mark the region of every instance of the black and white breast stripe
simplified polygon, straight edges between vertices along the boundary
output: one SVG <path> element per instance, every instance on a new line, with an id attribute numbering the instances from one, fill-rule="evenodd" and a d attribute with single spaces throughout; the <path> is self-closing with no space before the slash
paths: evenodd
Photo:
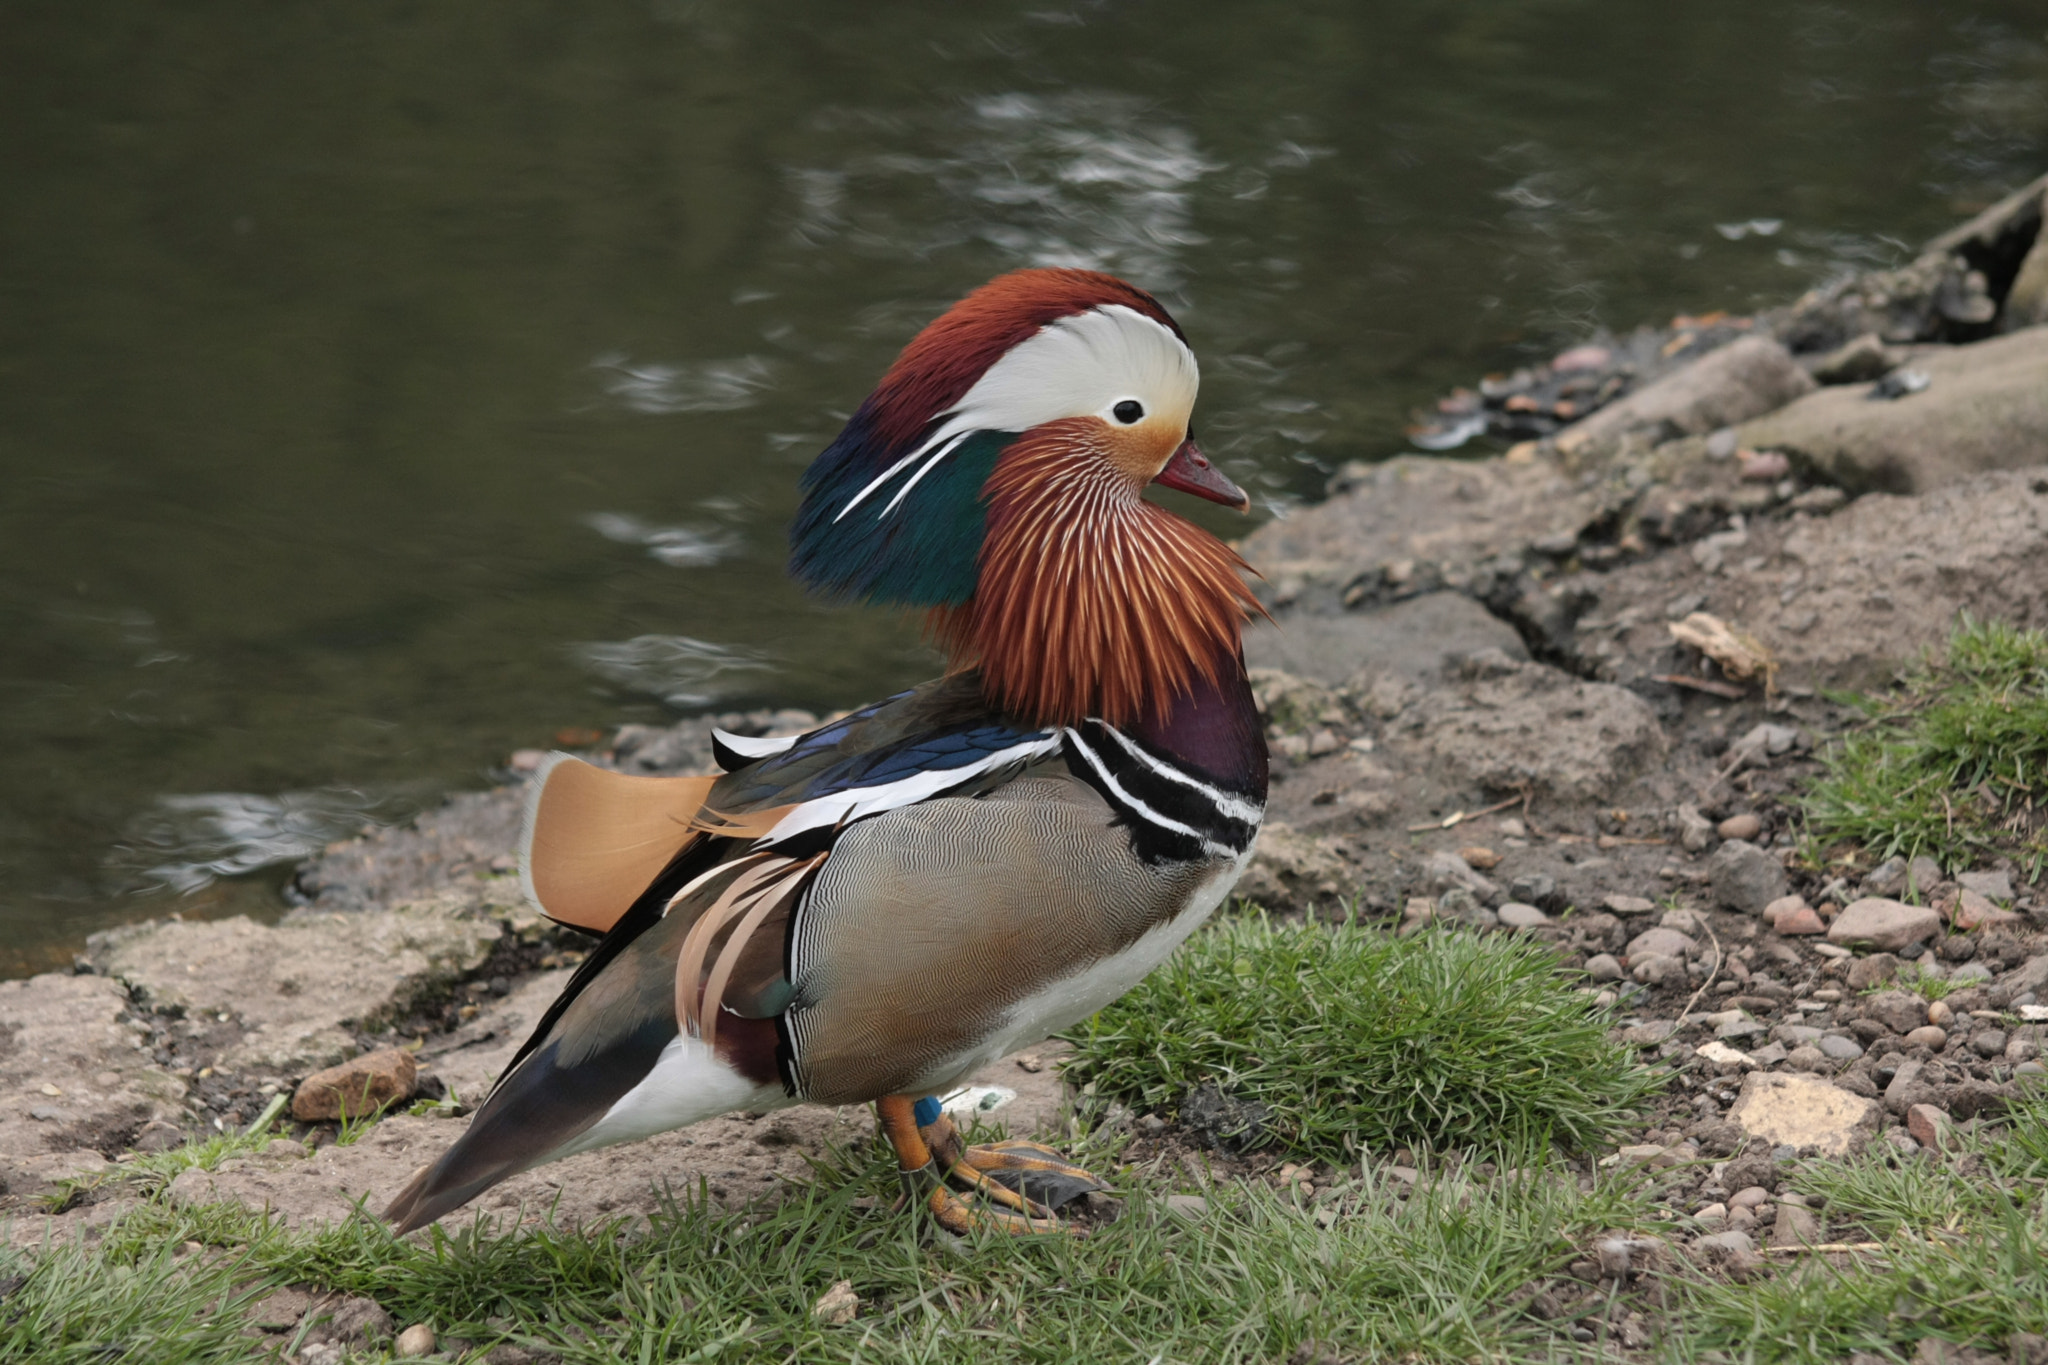
<path id="1" fill-rule="evenodd" d="M 1264 815 L 1264 804 L 1189 773 L 1118 730 L 1093 719 L 1063 730 L 1064 752 L 1075 775 L 1095 788 L 1130 824 L 1135 852 L 1149 862 L 1238 857 L 1252 844 Z"/>

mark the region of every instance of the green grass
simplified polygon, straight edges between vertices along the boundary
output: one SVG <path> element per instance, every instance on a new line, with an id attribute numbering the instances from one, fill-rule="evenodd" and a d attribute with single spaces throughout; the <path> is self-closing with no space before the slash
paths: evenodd
<path id="1" fill-rule="evenodd" d="M 1608 1039 L 1609 1015 L 1580 993 L 1543 946 L 1513 936 L 1431 931 L 1401 939 L 1362 925 L 1282 924 L 1252 912 L 1223 921 L 1197 937 L 1126 996 L 1068 1035 L 1076 1047 L 1067 1078 L 1136 1108 L 1172 1112 L 1193 1089 L 1210 1080 L 1236 1099 L 1270 1106 L 1270 1139 L 1289 1155 L 1348 1165 L 1364 1150 L 1473 1148 L 1486 1153 L 1507 1145 L 1553 1141 L 1575 1150 L 1612 1138 L 1664 1078 Z"/>
<path id="2" fill-rule="evenodd" d="M 1809 837 L 1824 846 L 1845 843 L 1866 849 L 1870 863 L 1894 856 L 1931 856 L 1953 872 L 2002 856 L 2012 857 L 2031 880 L 2039 878 L 2048 854 L 2048 634 L 1963 618 L 1941 654 L 1931 658 L 1890 695 L 1847 699 L 1866 714 L 1866 723 L 1829 746 L 1822 755 L 1825 772 L 1803 799 Z"/>
<path id="3" fill-rule="evenodd" d="M 1133 1190 L 1123 1217 L 1086 1237 L 1013 1240 L 995 1234 L 968 1244 L 934 1236 L 923 1218 L 888 1212 L 895 1176 L 884 1152 L 837 1153 L 778 1207 L 726 1212 L 695 1202 L 656 1216 L 649 1228 L 502 1235 L 478 1226 L 408 1244 L 367 1218 L 315 1233 L 291 1233 L 235 1210 L 145 1206 L 112 1226 L 98 1246 L 55 1248 L 33 1260 L 0 1251 L 0 1273 L 27 1273 L 0 1313 L 0 1358 L 60 1365 L 131 1358 L 163 1365 L 249 1359 L 249 1343 L 235 1335 L 244 1306 L 274 1285 L 305 1284 L 375 1296 L 401 1325 L 422 1320 L 482 1348 L 502 1340 L 560 1353 L 567 1362 L 734 1360 L 1261 1362 L 1284 1360 L 1309 1337 L 1336 1343 L 1353 1359 L 1441 1361 L 1546 1357 L 1561 1329 L 1525 1313 L 1535 1281 L 1559 1274 L 1591 1235 L 1647 1217 L 1639 1194 L 1620 1180 L 1584 1193 L 1539 1155 L 1524 1155 L 1528 1176 L 1479 1182 L 1444 1176 L 1407 1196 L 1398 1182 L 1357 1171 L 1304 1202 L 1259 1186 L 1207 1188 L 1209 1215 L 1196 1220 L 1165 1210 L 1157 1183 Z M 841 1278 L 863 1298 L 860 1317 L 840 1328 L 813 1322 L 811 1304 Z M 225 1250 L 179 1258 L 168 1250 L 190 1240 Z"/>

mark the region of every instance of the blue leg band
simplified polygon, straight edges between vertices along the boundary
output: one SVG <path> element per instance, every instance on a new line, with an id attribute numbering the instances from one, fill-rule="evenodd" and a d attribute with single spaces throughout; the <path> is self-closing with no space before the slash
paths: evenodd
<path id="1" fill-rule="evenodd" d="M 920 1127 L 932 1125 L 942 1116 L 942 1108 L 937 1098 L 929 1096 L 916 1100 L 914 1108 L 914 1120 Z"/>

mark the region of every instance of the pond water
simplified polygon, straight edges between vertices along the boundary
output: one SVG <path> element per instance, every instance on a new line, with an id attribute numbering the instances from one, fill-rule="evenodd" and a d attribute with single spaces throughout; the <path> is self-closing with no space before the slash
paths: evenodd
<path id="1" fill-rule="evenodd" d="M 62 964 L 94 928 L 148 913 L 273 912 L 288 861 L 369 821 L 395 818 L 561 732 L 747 705 L 841 706 L 932 672 L 912 622 L 808 603 L 781 574 L 796 477 L 908 336 L 962 290 L 1020 264 L 1080 263 L 1128 274 L 1175 308 L 1204 361 L 1203 441 L 1274 516 L 1344 460 L 1397 454 L 1411 411 L 1444 389 L 1606 327 L 1780 300 L 1842 268 L 1885 262 L 2048 163 L 2048 26 L 2038 2 L 1642 5 L 1623 0 L 1501 0 L 1485 6 L 1169 3 L 923 5 L 674 0 L 628 6 L 13 5 L 0 81 L 0 976 Z"/>

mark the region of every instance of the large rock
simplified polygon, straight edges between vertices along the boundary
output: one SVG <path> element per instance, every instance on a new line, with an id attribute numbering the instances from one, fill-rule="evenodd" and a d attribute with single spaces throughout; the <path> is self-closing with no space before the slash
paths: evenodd
<path id="1" fill-rule="evenodd" d="M 1980 475 L 1915 497 L 1868 493 L 1828 517 L 1751 521 L 1738 556 L 1759 566 L 1723 576 L 1704 573 L 1686 551 L 1674 551 L 1598 576 L 1599 616 L 1629 621 L 1615 633 L 1611 658 L 1618 677 L 1670 671 L 1672 639 L 1666 622 L 1667 604 L 1696 593 L 1712 613 L 1755 638 L 1776 658 L 1780 685 L 1865 688 L 1887 682 L 1900 663 L 1946 641 L 1958 612 L 2037 628 L 2048 626 L 2048 464 L 2028 469 Z"/>
<path id="2" fill-rule="evenodd" d="M 1878 1105 L 1815 1077 L 1796 1073 L 1758 1071 L 1745 1077 L 1743 1088 L 1728 1116 L 1746 1133 L 1774 1147 L 1786 1145 L 1828 1156 L 1843 1156 L 1858 1147 L 1874 1132 L 1879 1120 Z"/>
<path id="3" fill-rule="evenodd" d="M 1935 910 L 1883 898 L 1866 897 L 1848 905 L 1828 929 L 1830 942 L 1846 946 L 1866 946 L 1893 952 L 1932 937 L 1941 930 L 1941 915 Z"/>
<path id="4" fill-rule="evenodd" d="M 129 996 L 119 983 L 102 977 L 48 974 L 0 983 L 0 1178 L 12 1203 L 44 1193 L 52 1180 L 104 1168 L 103 1152 L 115 1151 L 148 1121 L 175 1122 L 180 1116 L 185 1083 L 155 1065 L 146 1049 L 148 1034 L 128 1026 Z"/>
<path id="5" fill-rule="evenodd" d="M 1610 510 L 1597 480 L 1570 477 L 1551 464 L 1403 457 L 1377 464 L 1348 463 L 1332 481 L 1328 499 L 1259 528 L 1243 541 L 1243 555 L 1268 579 L 1278 600 L 1287 600 L 1309 583 L 1343 586 L 1367 579 L 1373 596 L 1414 596 L 1437 587 L 1464 588 L 1481 563 L 1555 537 L 1569 544 Z"/>
<path id="6" fill-rule="evenodd" d="M 97 967 L 144 993 L 149 1003 L 231 1015 L 247 1032 L 221 1059 L 227 1067 L 296 1075 L 340 1062 L 356 1050 L 351 1028 L 397 1013 L 449 986 L 482 964 L 503 933 L 502 925 L 440 902 L 426 901 L 386 911 L 299 914 L 273 928 L 240 917 L 208 922 L 157 921 L 95 935 L 88 948 Z"/>
<path id="7" fill-rule="evenodd" d="M 1517 660 L 1528 658 L 1519 632 L 1463 593 L 1440 591 L 1385 605 L 1375 610 L 1318 616 L 1296 615 L 1250 627 L 1244 639 L 1247 664 L 1255 668 L 1274 668 L 1336 686 L 1377 673 L 1392 673 L 1420 682 L 1440 679 L 1447 660 L 1492 647 Z"/>
<path id="8" fill-rule="evenodd" d="M 1923 492 L 1977 473 L 2035 465 L 2048 456 L 2048 327 L 2037 326 L 1977 343 L 1921 353 L 1910 365 L 1931 381 L 1925 390 L 1888 401 L 1873 397 L 1875 385 L 1831 386 L 1741 426 L 1738 438 L 1750 448 L 1784 450 L 1851 491 Z"/>
<path id="9" fill-rule="evenodd" d="M 1783 346 L 1767 337 L 1749 336 L 1731 343 L 1605 407 L 1562 431 L 1557 438 L 1557 447 L 1568 455 L 1612 443 L 1633 432 L 1649 432 L 1654 439 L 1702 434 L 1773 411 L 1814 390 L 1815 382 Z"/>
<path id="10" fill-rule="evenodd" d="M 1524 789 L 1574 802 L 1612 800 L 1619 789 L 1665 756 L 1669 743 L 1650 706 L 1635 694 L 1617 686 L 1580 680 L 1542 664 L 1509 665 L 1463 687 L 1432 694 L 1404 713 L 1405 723 L 1418 727 L 1424 747 L 1452 772 L 1496 793 Z"/>

